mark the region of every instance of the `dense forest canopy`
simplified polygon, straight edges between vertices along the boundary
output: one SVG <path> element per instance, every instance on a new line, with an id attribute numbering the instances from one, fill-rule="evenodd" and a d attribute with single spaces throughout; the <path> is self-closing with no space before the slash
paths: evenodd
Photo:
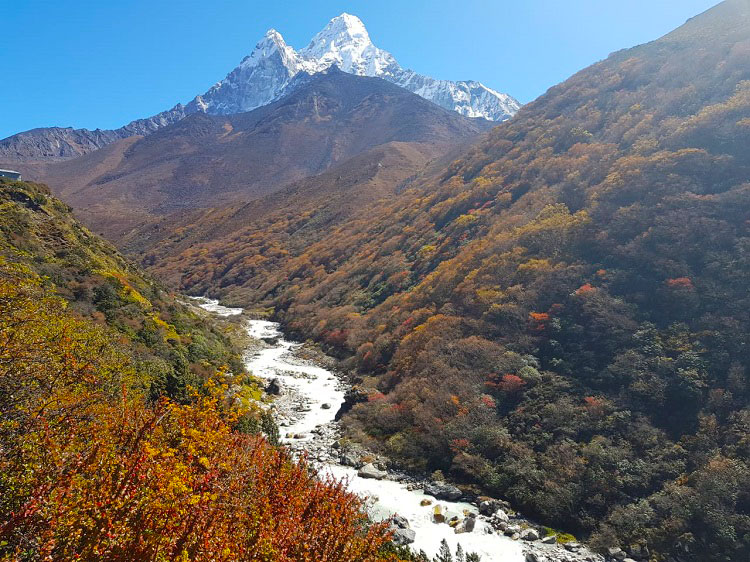
<path id="1" fill-rule="evenodd" d="M 656 42 L 616 53 L 555 87 L 439 173 L 416 178 L 395 196 L 368 205 L 345 221 L 321 220 L 314 207 L 291 210 L 173 253 L 169 243 L 153 249 L 147 259 L 160 274 L 180 278 L 183 287 L 197 293 L 208 291 L 242 304 L 257 303 L 275 307 L 275 315 L 291 329 L 321 341 L 357 372 L 370 397 L 347 414 L 351 433 L 415 469 L 436 470 L 508 499 L 525 512 L 591 537 L 595 545 L 648 544 L 653 552 L 697 560 L 741 560 L 750 557 L 750 290 L 750 2 L 728 0 Z M 300 229 L 315 233 L 310 244 L 300 244 Z"/>

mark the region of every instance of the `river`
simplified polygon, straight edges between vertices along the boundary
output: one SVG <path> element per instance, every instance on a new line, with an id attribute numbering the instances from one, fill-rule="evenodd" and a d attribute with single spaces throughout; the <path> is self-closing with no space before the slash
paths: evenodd
<path id="1" fill-rule="evenodd" d="M 356 469 L 340 464 L 334 450 L 330 447 L 338 434 L 338 422 L 334 421 L 335 414 L 343 402 L 347 384 L 329 369 L 313 364 L 299 355 L 302 345 L 286 340 L 276 323 L 263 320 L 248 320 L 246 324 L 248 333 L 254 340 L 264 340 L 265 346 L 252 346 L 246 355 L 246 367 L 254 375 L 267 380 L 275 379 L 280 382 L 281 391 L 274 404 L 275 417 L 280 427 L 283 442 L 298 451 L 308 451 L 311 459 L 321 474 L 328 474 L 346 482 L 350 490 L 368 499 L 368 512 L 374 520 L 384 520 L 396 513 L 409 521 L 410 528 L 415 531 L 415 541 L 410 546 L 416 551 L 423 550 L 431 557 L 437 553 L 441 540 L 445 539 L 454 552 L 459 541 L 465 552 L 477 552 L 483 561 L 524 562 L 528 551 L 540 549 L 545 554 L 538 560 L 586 560 L 554 546 L 531 545 L 508 537 L 494 531 L 485 518 L 478 517 L 473 532 L 458 534 L 447 524 L 433 522 L 434 505 L 441 505 L 448 518 L 454 515 L 463 517 L 468 513 L 479 513 L 475 505 L 467 503 L 439 500 L 401 482 L 387 478 L 380 480 L 359 477 Z M 229 309 L 210 299 L 202 299 L 198 304 L 203 308 L 223 317 L 242 314 L 242 309 Z M 421 505 L 426 499 L 431 501 L 431 505 Z"/>

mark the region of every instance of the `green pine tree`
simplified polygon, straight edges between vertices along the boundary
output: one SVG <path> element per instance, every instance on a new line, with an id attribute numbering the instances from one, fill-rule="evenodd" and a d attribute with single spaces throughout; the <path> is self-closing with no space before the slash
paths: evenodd
<path id="1" fill-rule="evenodd" d="M 438 553 L 432 562 L 454 562 L 452 554 L 447 542 L 444 538 L 440 544 L 440 548 Z"/>

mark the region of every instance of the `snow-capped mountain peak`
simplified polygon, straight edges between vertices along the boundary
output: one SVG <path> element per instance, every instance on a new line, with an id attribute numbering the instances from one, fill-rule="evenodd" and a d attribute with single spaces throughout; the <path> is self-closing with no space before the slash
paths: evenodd
<path id="1" fill-rule="evenodd" d="M 249 67 L 256 66 L 277 53 L 279 54 L 285 64 L 293 64 L 297 57 L 296 53 L 292 47 L 288 46 L 280 33 L 273 28 L 268 30 L 264 36 L 256 45 L 251 54 L 243 59 L 240 66 Z"/>
<path id="2" fill-rule="evenodd" d="M 347 13 L 343 13 L 329 21 L 326 27 L 313 38 L 310 44 L 310 46 L 321 40 L 329 39 L 338 40 L 362 40 L 368 42 L 370 41 L 369 35 L 362 21 L 356 16 Z"/>
<path id="3" fill-rule="evenodd" d="M 309 66 L 319 71 L 335 65 L 345 72 L 359 75 L 372 76 L 382 76 L 390 65 L 397 64 L 392 55 L 374 46 L 364 25 L 360 19 L 347 13 L 343 13 L 329 22 L 324 29 L 315 36 L 307 47 L 299 51 L 299 55 L 308 62 Z"/>
<path id="4" fill-rule="evenodd" d="M 288 44 L 277 30 L 269 29 L 250 54 L 222 80 L 184 106 L 180 104 L 169 110 L 147 119 L 137 120 L 122 128 L 127 134 L 146 134 L 181 119 L 190 113 L 231 114 L 249 111 L 270 103 L 285 95 L 297 76 L 303 73 L 310 75 L 325 71 L 335 64 L 341 71 L 356 75 L 383 78 L 445 108 L 466 116 L 501 121 L 511 117 L 521 106 L 516 100 L 474 81 L 458 82 L 434 79 L 401 67 L 390 53 L 375 46 L 361 20 L 352 14 L 344 13 L 332 19 L 306 46 L 298 51 Z"/>

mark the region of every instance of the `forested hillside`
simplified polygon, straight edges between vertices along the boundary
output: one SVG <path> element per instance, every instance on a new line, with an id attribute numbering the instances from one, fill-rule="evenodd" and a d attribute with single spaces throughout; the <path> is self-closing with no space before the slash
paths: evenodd
<path id="1" fill-rule="evenodd" d="M 211 560 L 304 560 L 369 561 L 398 559 L 383 550 L 388 536 L 382 525 L 370 525 L 361 500 L 330 479 L 319 480 L 308 464 L 273 446 L 274 428 L 256 403 L 262 393 L 253 378 L 244 372 L 229 337 L 124 261 L 114 249 L 74 221 L 67 206 L 50 196 L 45 186 L 1 179 L 0 184 L 0 560 Z"/>
<path id="2" fill-rule="evenodd" d="M 203 377 L 226 365 L 239 376 L 243 371 L 239 348 L 212 323 L 178 301 L 174 295 L 149 278 L 124 259 L 113 246 L 91 233 L 73 218 L 70 208 L 52 196 L 45 185 L 0 179 L 0 252 L 8 261 L 27 265 L 35 274 L 44 278 L 54 291 L 68 302 L 72 311 L 100 325 L 105 325 L 117 331 L 139 364 L 139 369 L 147 375 L 143 382 L 154 397 L 165 393 L 174 398 L 184 399 L 186 385 L 201 383 Z"/>
<path id="3" fill-rule="evenodd" d="M 288 237 L 314 215 L 309 208 L 287 213 L 283 228 L 249 231 L 169 253 L 157 247 L 148 259 L 162 275 L 180 273 L 185 289 L 224 296 L 239 303 L 266 303 L 289 328 L 320 340 L 357 370 L 370 396 L 347 416 L 352 433 L 413 468 L 437 470 L 512 501 L 521 510 L 589 537 L 598 546 L 646 544 L 654 554 L 688 560 L 744 560 L 750 556 L 750 289 L 750 2 L 728 0 L 658 41 L 614 54 L 549 91 L 440 173 L 418 179 L 394 197 L 371 204 L 298 252 L 288 252 Z"/>

